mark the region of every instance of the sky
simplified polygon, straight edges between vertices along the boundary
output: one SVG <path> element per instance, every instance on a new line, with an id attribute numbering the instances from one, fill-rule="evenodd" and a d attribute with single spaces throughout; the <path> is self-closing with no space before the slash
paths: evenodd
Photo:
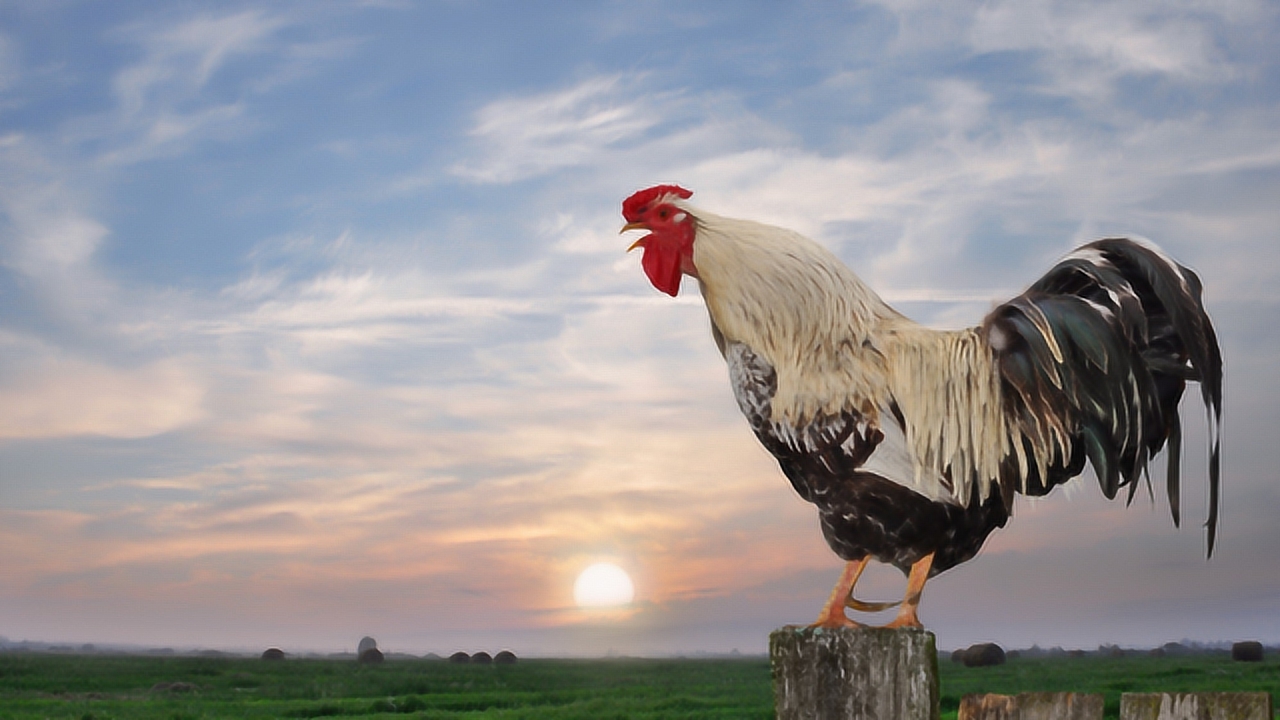
<path id="1" fill-rule="evenodd" d="M 1264 0 L 1080 2 L 1042 0 L 686 3 L 366 2 L 0 2 L 0 637 L 45 641 L 226 649 L 349 650 L 368 634 L 386 651 L 566 655 L 764 652 L 772 628 L 814 620 L 843 565 L 822 540 L 813 508 L 799 499 L 739 415 L 695 287 L 672 299 L 651 288 L 619 232 L 621 199 L 650 184 L 681 183 L 706 210 L 791 227 L 828 246 L 899 310 L 934 327 L 964 327 L 1028 285 L 1075 245 L 1106 235 L 1146 236 L 1201 275 L 1226 358 L 1224 492 L 1217 552 L 1205 560 L 1206 428 L 1194 389 L 1184 403 L 1183 525 L 1175 529 L 1161 490 L 1107 503 L 1090 476 L 1038 502 L 1021 501 L 978 558 L 929 581 L 919 613 L 944 649 L 990 640 L 1011 647 L 1149 647 L 1176 640 L 1280 642 L 1279 488 L 1280 348 L 1280 6 Z M 636 599 L 621 610 L 579 609 L 572 600 L 576 574 L 594 562 L 614 562 L 632 576 Z M 868 599 L 894 599 L 906 585 L 898 570 L 873 568 L 858 591 Z"/>

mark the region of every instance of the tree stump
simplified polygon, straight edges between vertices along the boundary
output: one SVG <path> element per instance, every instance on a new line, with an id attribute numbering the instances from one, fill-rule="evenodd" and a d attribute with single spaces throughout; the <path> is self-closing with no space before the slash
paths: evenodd
<path id="1" fill-rule="evenodd" d="M 1207 692 L 1203 693 L 1125 693 L 1121 695 L 1120 720 L 1273 720 L 1272 697 L 1268 692 Z"/>
<path id="2" fill-rule="evenodd" d="M 922 629 L 857 628 L 831 629 L 788 626 L 775 631 L 770 636 L 770 651 L 777 720 L 821 720 L 829 718 L 868 720 L 938 720 L 939 691 L 935 635 Z"/>
<path id="3" fill-rule="evenodd" d="M 992 694 L 970 694 L 962 697 L 957 716 L 958 720 L 1020 720 L 1015 696 Z"/>
<path id="4" fill-rule="evenodd" d="M 1099 694 L 1058 693 L 1043 692 L 1039 693 L 1023 693 L 1013 696 L 990 694 L 967 695 L 962 698 L 957 720 L 1102 720 L 1104 709 L 1104 697 Z"/>

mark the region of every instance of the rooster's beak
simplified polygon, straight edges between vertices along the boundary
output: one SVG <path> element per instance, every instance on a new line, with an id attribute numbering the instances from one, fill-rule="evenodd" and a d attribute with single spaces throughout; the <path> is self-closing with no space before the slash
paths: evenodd
<path id="1" fill-rule="evenodd" d="M 647 230 L 648 228 L 643 222 L 631 222 L 622 227 L 619 234 L 622 234 L 628 231 L 640 229 L 643 230 Z M 641 247 L 649 236 L 647 235 L 632 243 L 628 248 L 626 252 L 630 252 L 636 248 Z"/>

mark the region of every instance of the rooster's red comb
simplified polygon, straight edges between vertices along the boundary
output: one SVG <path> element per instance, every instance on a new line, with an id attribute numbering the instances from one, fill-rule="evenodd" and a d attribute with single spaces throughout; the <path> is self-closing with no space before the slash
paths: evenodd
<path id="1" fill-rule="evenodd" d="M 683 199 L 688 199 L 693 193 L 689 190 L 676 185 L 659 185 L 638 191 L 629 197 L 623 202 L 622 213 L 625 219 L 632 221 L 638 219 L 639 214 L 645 207 L 658 198 L 668 194 L 673 194 Z"/>

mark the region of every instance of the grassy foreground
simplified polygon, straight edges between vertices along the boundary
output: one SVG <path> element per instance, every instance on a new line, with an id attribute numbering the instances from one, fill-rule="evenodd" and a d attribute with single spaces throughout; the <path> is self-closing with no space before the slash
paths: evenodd
<path id="1" fill-rule="evenodd" d="M 369 668 L 347 661 L 299 659 L 272 662 L 253 659 L 0 653 L 0 718 L 154 719 L 362 717 L 471 718 L 771 718 L 773 703 L 767 659 L 695 659 L 523 660 L 515 666 L 461 666 L 433 660 L 394 660 Z M 1238 663 L 1219 653 L 1178 657 L 1068 658 L 1017 659 L 995 668 L 966 668 L 944 660 L 940 663 L 943 717 L 954 717 L 961 695 L 973 692 L 1075 691 L 1104 693 L 1109 717 L 1117 717 L 1120 693 L 1134 691 L 1265 691 L 1280 694 L 1280 661 L 1271 656 L 1263 663 Z"/>

